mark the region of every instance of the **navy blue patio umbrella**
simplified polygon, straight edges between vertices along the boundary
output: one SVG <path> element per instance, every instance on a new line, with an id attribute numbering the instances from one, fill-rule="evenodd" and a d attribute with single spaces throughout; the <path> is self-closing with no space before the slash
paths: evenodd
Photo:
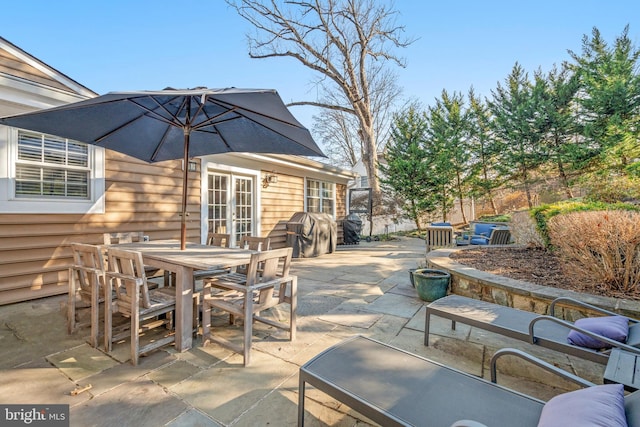
<path id="1" fill-rule="evenodd" d="M 113 92 L 94 98 L 45 110 L 0 118 L 0 124 L 59 136 L 117 151 L 148 162 L 183 159 L 184 163 L 181 228 L 181 249 L 186 247 L 186 218 L 188 174 L 188 158 L 205 155 L 232 152 L 266 153 L 311 156 L 324 156 L 307 129 L 296 120 L 275 90 L 229 88 L 225 89 L 198 88 L 186 90 L 167 89 L 159 91 Z"/>

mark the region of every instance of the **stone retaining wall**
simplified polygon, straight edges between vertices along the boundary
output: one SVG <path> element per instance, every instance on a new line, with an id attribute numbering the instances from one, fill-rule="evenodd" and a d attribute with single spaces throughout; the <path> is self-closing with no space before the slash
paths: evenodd
<path id="1" fill-rule="evenodd" d="M 597 296 L 551 287 L 546 287 L 481 271 L 456 262 L 449 257 L 451 253 L 466 248 L 451 248 L 449 249 L 440 249 L 429 252 L 426 257 L 427 265 L 432 268 L 448 271 L 451 275 L 451 282 L 450 293 L 452 293 L 541 314 L 549 314 L 549 306 L 552 300 L 559 297 L 570 297 L 633 318 L 640 319 L 640 302 L 632 300 Z M 556 315 L 570 321 L 593 314 L 559 305 Z"/>

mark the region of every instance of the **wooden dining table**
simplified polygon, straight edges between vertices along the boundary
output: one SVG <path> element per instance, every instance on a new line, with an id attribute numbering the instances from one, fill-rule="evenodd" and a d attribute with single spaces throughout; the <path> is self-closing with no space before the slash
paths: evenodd
<path id="1" fill-rule="evenodd" d="M 180 240 L 158 240 L 153 241 L 110 245 L 122 249 L 137 251 L 142 254 L 144 264 L 174 273 L 176 277 L 175 284 L 176 294 L 175 337 L 175 346 L 177 351 L 184 352 L 192 347 L 193 321 L 194 270 L 218 270 L 248 264 L 251 257 L 256 251 L 237 248 L 225 248 L 191 243 L 187 243 L 185 251 L 180 249 Z"/>

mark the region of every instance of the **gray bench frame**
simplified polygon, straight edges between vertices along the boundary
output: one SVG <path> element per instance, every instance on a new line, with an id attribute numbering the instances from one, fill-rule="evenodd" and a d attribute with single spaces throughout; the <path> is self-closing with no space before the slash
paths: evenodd
<path id="1" fill-rule="evenodd" d="M 589 304 L 570 298 L 564 297 L 558 298 L 550 303 L 550 315 L 540 315 L 535 313 L 457 295 L 450 295 L 430 303 L 426 308 L 424 345 L 429 346 L 430 322 L 431 316 L 436 316 L 451 320 L 453 330 L 457 322 L 519 340 L 602 364 L 607 364 L 611 350 L 601 351 L 569 344 L 566 338 L 570 329 L 576 330 L 607 343 L 616 348 L 620 348 L 635 354 L 640 354 L 640 348 L 636 347 L 640 342 L 640 323 L 635 319 L 629 319 L 631 323 L 627 344 L 616 341 L 590 332 L 576 326 L 572 323 L 555 317 L 556 306 L 560 304 L 591 310 L 606 315 L 617 315 L 617 314 Z"/>

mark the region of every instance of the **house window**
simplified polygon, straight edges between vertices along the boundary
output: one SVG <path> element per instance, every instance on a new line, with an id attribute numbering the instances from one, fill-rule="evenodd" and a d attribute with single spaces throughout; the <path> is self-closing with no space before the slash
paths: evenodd
<path id="1" fill-rule="evenodd" d="M 88 145 L 63 138 L 19 131 L 18 136 L 15 176 L 15 198 L 59 198 L 90 199 L 89 187 L 90 171 Z"/>
<path id="2" fill-rule="evenodd" d="M 330 182 L 308 179 L 307 182 L 306 196 L 307 212 L 315 212 L 326 213 L 333 216 L 335 215 L 335 184 Z"/>
<path id="3" fill-rule="evenodd" d="M 76 214 L 97 213 L 105 213 L 105 149 L 59 137 L 19 129 L 0 126 L 0 213 Z"/>

